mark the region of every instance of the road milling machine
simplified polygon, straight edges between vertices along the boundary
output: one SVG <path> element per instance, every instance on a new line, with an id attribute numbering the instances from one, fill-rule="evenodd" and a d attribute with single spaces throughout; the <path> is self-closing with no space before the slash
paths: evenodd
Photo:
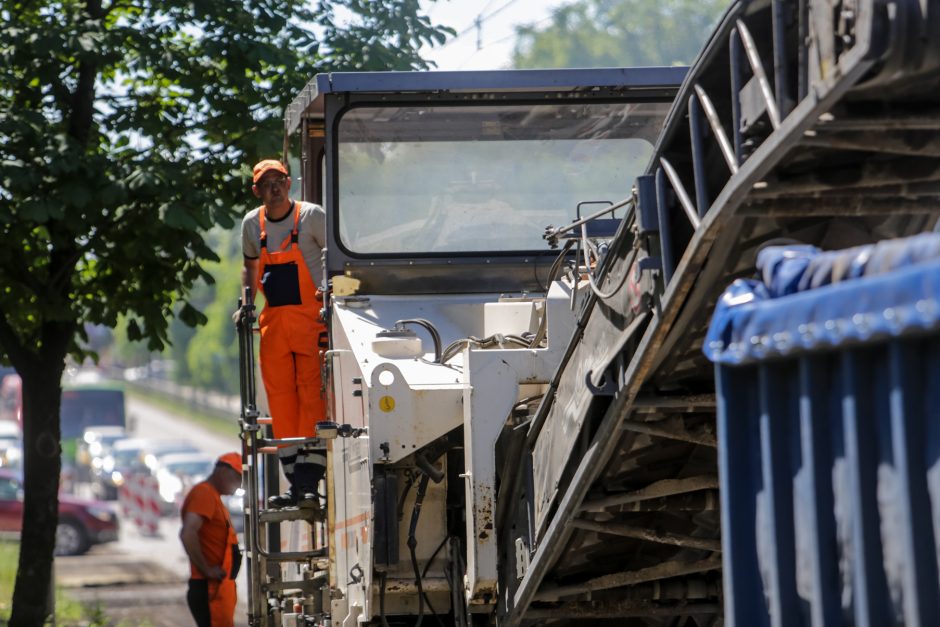
<path id="1" fill-rule="evenodd" d="M 701 345 L 717 297 L 733 279 L 753 275 L 756 252 L 769 242 L 795 241 L 833 249 L 931 230 L 940 208 L 940 89 L 940 1 L 758 0 L 731 4 L 692 67 L 472 72 L 340 73 L 315 76 L 290 105 L 285 116 L 285 155 L 300 174 L 302 199 L 323 205 L 327 215 L 323 312 L 330 331 L 323 357 L 328 416 L 301 445 L 327 450 L 322 506 L 314 510 L 264 511 L 262 497 L 277 490 L 271 445 L 255 403 L 250 328 L 243 337 L 243 428 L 248 468 L 249 617 L 251 625 L 645 625 L 683 627 L 721 625 L 734 591 L 722 587 L 721 502 L 714 374 Z"/>

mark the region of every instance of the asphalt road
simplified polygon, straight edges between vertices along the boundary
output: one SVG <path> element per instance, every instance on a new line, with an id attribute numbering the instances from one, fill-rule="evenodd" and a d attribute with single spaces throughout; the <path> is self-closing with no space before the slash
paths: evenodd
<path id="1" fill-rule="evenodd" d="M 185 439 L 206 453 L 215 456 L 231 451 L 240 451 L 240 444 L 237 438 L 221 436 L 181 417 L 170 413 L 136 398 L 127 397 L 127 414 L 133 423 L 133 432 L 135 436 L 158 440 L 165 439 Z M 234 415 L 231 420 L 237 420 Z"/>
<path id="2" fill-rule="evenodd" d="M 189 574 L 188 560 L 178 538 L 179 520 L 177 516 L 161 518 L 157 534 L 142 534 L 130 520 L 123 520 L 119 541 L 95 547 L 84 556 L 56 558 L 56 579 L 59 584 L 69 589 L 76 599 L 100 603 L 112 619 L 134 625 L 149 624 L 157 627 L 193 624 L 185 600 L 186 584 Z M 237 438 L 220 436 L 169 412 L 136 399 L 127 398 L 127 414 L 133 418 L 133 436 L 155 439 L 186 439 L 205 452 L 214 456 L 241 448 Z M 243 571 L 238 577 L 239 607 L 236 612 L 236 625 L 247 625 L 245 608 L 246 584 Z"/>

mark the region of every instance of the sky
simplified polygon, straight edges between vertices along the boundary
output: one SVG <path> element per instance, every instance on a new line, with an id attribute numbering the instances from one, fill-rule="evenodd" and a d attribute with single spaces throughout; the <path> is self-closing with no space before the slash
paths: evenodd
<path id="1" fill-rule="evenodd" d="M 422 7 L 435 23 L 452 27 L 459 36 L 436 48 L 425 47 L 421 52 L 423 58 L 436 62 L 438 70 L 478 70 L 505 69 L 510 66 L 515 39 L 515 27 L 522 25 L 548 25 L 553 8 L 569 3 L 573 0 L 440 0 L 433 2 L 422 0 Z M 479 17 L 481 24 L 479 31 L 473 24 Z"/>

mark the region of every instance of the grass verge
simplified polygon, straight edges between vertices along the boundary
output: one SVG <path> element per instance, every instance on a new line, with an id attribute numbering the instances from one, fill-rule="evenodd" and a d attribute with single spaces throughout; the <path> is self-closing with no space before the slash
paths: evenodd
<path id="1" fill-rule="evenodd" d="M 186 402 L 151 391 L 128 386 L 126 393 L 130 396 L 164 410 L 180 416 L 209 430 L 220 435 L 237 437 L 239 433 L 239 428 L 236 416 L 227 419 L 201 411 Z"/>
<path id="2" fill-rule="evenodd" d="M 88 606 L 76 601 L 69 596 L 67 591 L 57 587 L 55 605 L 55 624 L 64 627 L 103 627 L 111 624 L 98 605 Z M 19 542 L 0 541 L 0 625 L 7 625 L 12 611 L 12 600 L 19 554 Z"/>

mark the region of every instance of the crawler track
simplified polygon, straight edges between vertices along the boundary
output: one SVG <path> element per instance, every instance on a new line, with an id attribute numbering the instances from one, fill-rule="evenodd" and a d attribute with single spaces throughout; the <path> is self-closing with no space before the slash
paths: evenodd
<path id="1" fill-rule="evenodd" d="M 638 208 L 616 240 L 602 270 L 601 290 L 612 289 L 627 270 L 645 274 L 656 287 L 642 300 L 622 289 L 606 300 L 593 296 L 581 316 L 580 327 L 547 395 L 532 415 L 529 431 L 506 445 L 523 450 L 532 461 L 529 480 L 503 480 L 497 513 L 502 549 L 502 581 L 511 583 L 499 603 L 500 624 L 595 624 L 607 618 L 619 625 L 716 625 L 722 622 L 721 561 L 713 371 L 700 349 L 717 295 L 735 278 L 752 275 L 757 249 L 781 237 L 827 248 L 841 248 L 933 229 L 940 206 L 940 2 L 899 3 L 893 16 L 883 1 L 859 0 L 832 4 L 813 0 L 737 2 L 729 8 L 680 90 L 646 175 L 637 182 Z M 567 452 L 563 470 L 549 470 L 560 449 Z M 644 266 L 633 263 L 648 254 Z"/>

